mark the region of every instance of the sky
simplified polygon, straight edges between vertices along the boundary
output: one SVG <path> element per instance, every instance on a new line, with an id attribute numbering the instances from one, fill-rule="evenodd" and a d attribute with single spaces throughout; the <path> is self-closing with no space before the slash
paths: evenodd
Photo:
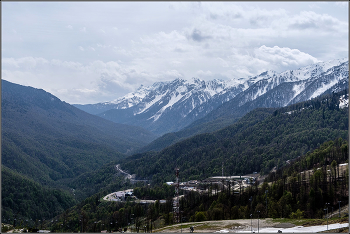
<path id="1" fill-rule="evenodd" d="M 42 89 L 71 104 L 90 104 L 114 100 L 136 90 L 142 85 L 149 86 L 156 82 L 169 81 L 179 78 L 187 80 L 195 77 L 206 81 L 216 79 L 227 80 L 258 75 L 267 70 L 281 72 L 319 62 L 348 57 L 349 31 L 349 2 L 210 2 L 1 2 L 1 27 L 2 79 L 15 83 Z"/>

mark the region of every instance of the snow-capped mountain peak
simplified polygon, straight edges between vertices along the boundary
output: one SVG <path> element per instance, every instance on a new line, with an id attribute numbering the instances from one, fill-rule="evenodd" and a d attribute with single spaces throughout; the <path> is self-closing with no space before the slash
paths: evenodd
<path id="1" fill-rule="evenodd" d="M 298 69 L 279 72 L 268 70 L 256 76 L 252 77 L 240 78 L 228 80 L 221 80 L 217 79 L 206 81 L 196 77 L 193 77 L 187 80 L 179 78 L 171 81 L 157 82 L 150 86 L 141 86 L 135 91 L 113 101 L 91 105 L 84 110 L 84 106 L 77 106 L 85 111 L 93 109 L 94 114 L 99 113 L 100 116 L 119 123 L 123 123 L 141 126 L 158 134 L 179 130 L 194 121 L 203 117 L 224 103 L 232 100 L 238 108 L 263 96 L 266 100 L 259 102 L 262 107 L 278 107 L 310 99 L 330 90 L 338 91 L 347 87 L 348 81 L 348 60 L 346 58 L 313 64 Z"/>

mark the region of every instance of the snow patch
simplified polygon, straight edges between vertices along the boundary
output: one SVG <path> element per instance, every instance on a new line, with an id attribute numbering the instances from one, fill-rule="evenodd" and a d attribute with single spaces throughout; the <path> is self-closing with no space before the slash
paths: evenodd
<path id="1" fill-rule="evenodd" d="M 184 95 L 180 95 L 182 94 L 178 95 L 172 95 L 170 100 L 169 100 L 168 104 L 162 107 L 156 114 L 149 118 L 148 119 L 148 120 L 153 119 L 153 122 L 159 119 L 159 118 L 167 108 L 170 108 L 176 103 L 183 98 Z"/>
<path id="2" fill-rule="evenodd" d="M 293 98 L 290 100 L 292 100 L 298 95 L 305 89 L 305 83 L 302 83 L 294 85 L 292 91 L 293 89 L 294 94 Z"/>
<path id="3" fill-rule="evenodd" d="M 342 108 L 340 109 L 348 107 L 348 101 L 349 103 L 348 95 L 342 95 L 339 100 L 339 108 Z"/>
<path id="4" fill-rule="evenodd" d="M 140 114 L 144 112 L 152 106 L 163 98 L 169 91 L 165 92 L 167 93 L 161 95 L 155 96 L 155 97 L 151 102 L 145 103 L 145 107 L 138 112 L 137 114 Z"/>
<path id="5" fill-rule="evenodd" d="M 338 78 L 339 79 L 335 79 L 329 83 L 328 84 L 322 83 L 322 86 L 316 90 L 310 98 L 311 99 L 316 97 L 320 95 L 333 86 L 342 78 L 341 74 Z"/>

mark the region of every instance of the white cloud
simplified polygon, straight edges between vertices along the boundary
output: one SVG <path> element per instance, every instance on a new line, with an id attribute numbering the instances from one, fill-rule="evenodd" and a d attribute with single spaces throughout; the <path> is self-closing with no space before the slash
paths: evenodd
<path id="1" fill-rule="evenodd" d="M 339 21 L 339 20 L 327 14 L 318 14 L 312 11 L 302 11 L 300 14 L 290 18 L 288 24 L 289 29 L 306 30 L 320 30 L 328 32 L 331 31 L 337 31 L 342 30 L 343 27 L 347 27 L 347 23 Z"/>
<path id="2" fill-rule="evenodd" d="M 349 2 L 347 1 L 337 1 L 334 3 L 338 6 L 343 7 L 348 7 L 349 6 Z"/>
<path id="3" fill-rule="evenodd" d="M 320 60 L 326 61 L 348 55 L 348 12 L 335 3 L 316 4 L 310 7 L 310 3 L 294 2 L 158 2 L 143 3 L 139 2 L 104 2 L 60 4 L 50 3 L 30 4 L 22 2 L 24 8 L 14 11 L 11 2 L 3 3 L 3 19 L 2 52 L 3 76 L 13 81 L 26 82 L 30 85 L 52 91 L 66 101 L 73 103 L 85 103 L 111 100 L 137 88 L 142 84 L 150 86 L 153 82 L 169 80 L 180 77 L 188 79 L 194 76 L 201 76 L 207 80 L 216 78 L 227 79 L 256 75 L 269 69 L 280 71 L 310 64 Z"/>
<path id="4" fill-rule="evenodd" d="M 2 78 L 8 81 L 32 86 L 37 88 L 41 88 L 59 97 L 60 99 L 69 103 L 91 103 L 111 100 L 135 90 L 139 87 L 140 83 L 146 85 L 150 85 L 157 81 L 163 79 L 170 80 L 184 76 L 177 70 L 166 70 L 156 73 L 150 73 L 131 66 L 126 67 L 121 65 L 115 61 L 104 62 L 100 60 L 96 60 L 88 64 L 84 64 L 71 61 L 63 61 L 55 59 L 50 61 L 40 58 L 26 57 L 21 59 L 7 58 L 2 60 L 3 69 L 2 72 Z"/>
<path id="5" fill-rule="evenodd" d="M 212 77 L 213 75 L 214 74 L 210 71 L 208 70 L 206 71 L 200 70 L 196 72 L 196 75 L 199 77 L 206 77 L 207 76 Z"/>
<path id="6" fill-rule="evenodd" d="M 271 48 L 264 45 L 254 50 L 256 58 L 267 62 L 276 68 L 280 71 L 287 68 L 288 69 L 297 68 L 311 64 L 316 63 L 321 61 L 306 53 L 302 52 L 297 49 L 292 49 L 284 47 L 282 48 L 275 46 Z"/>
<path id="7" fill-rule="evenodd" d="M 74 89 L 77 91 L 83 93 L 89 93 L 87 94 L 93 93 L 97 93 L 97 91 L 93 89 Z"/>
<path id="8" fill-rule="evenodd" d="M 5 67 L 11 67 L 28 69 L 32 69 L 38 66 L 45 64 L 49 63 L 48 62 L 47 60 L 43 58 L 31 57 L 24 57 L 22 58 L 17 59 L 11 58 L 3 58 L 2 61 L 2 66 Z"/>

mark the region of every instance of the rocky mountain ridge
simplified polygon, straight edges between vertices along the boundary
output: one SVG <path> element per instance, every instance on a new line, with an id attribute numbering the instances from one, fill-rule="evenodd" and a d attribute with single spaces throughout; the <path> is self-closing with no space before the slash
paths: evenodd
<path id="1" fill-rule="evenodd" d="M 265 103 L 262 107 L 279 107 L 311 99 L 320 95 L 333 88 L 338 91 L 347 87 L 348 81 L 348 59 L 344 58 L 310 65 L 294 70 L 290 70 L 279 73 L 270 70 L 262 73 L 258 76 L 227 81 L 219 80 L 204 81 L 194 77 L 190 80 L 178 79 L 171 81 L 154 83 L 153 85 L 148 87 L 142 86 L 136 91 L 118 99 L 109 102 L 85 105 L 74 105 L 77 107 L 89 113 L 95 114 L 104 118 L 115 122 L 139 126 L 143 127 L 157 134 L 161 135 L 165 133 L 178 131 L 188 126 L 192 123 L 204 117 L 225 103 L 234 99 L 235 106 L 240 107 L 263 96 L 266 98 Z"/>

